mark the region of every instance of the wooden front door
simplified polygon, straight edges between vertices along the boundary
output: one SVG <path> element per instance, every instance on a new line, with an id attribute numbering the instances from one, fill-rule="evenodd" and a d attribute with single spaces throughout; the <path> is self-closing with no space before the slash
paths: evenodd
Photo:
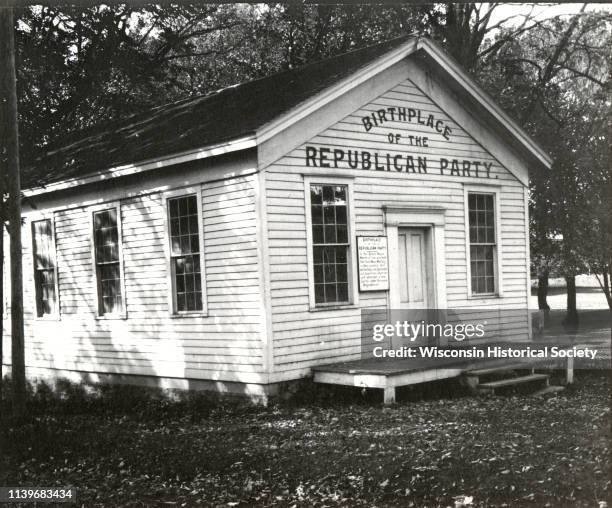
<path id="1" fill-rule="evenodd" d="M 431 270 L 431 258 L 429 244 L 429 235 L 427 229 L 417 228 L 402 228 L 398 230 L 399 285 L 399 303 L 401 309 L 425 309 L 430 308 L 435 304 L 431 300 L 431 287 L 432 283 Z"/>
<path id="2" fill-rule="evenodd" d="M 417 325 L 422 322 L 430 322 L 433 313 L 432 309 L 435 305 L 433 271 L 433 266 L 431 228 L 406 227 L 398 229 L 398 262 L 397 285 L 398 297 L 395 301 L 400 305 L 392 313 L 393 321 L 407 322 Z M 393 347 L 408 346 L 415 346 L 434 343 L 436 339 L 431 337 L 426 337 L 422 334 L 409 338 L 396 336 L 392 339 Z"/>

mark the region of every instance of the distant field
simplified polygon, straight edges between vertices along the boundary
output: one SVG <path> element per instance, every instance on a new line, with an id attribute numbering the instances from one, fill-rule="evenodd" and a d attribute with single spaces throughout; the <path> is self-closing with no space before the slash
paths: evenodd
<path id="1" fill-rule="evenodd" d="M 577 306 L 579 310 L 588 310 L 607 309 L 609 308 L 604 294 L 594 277 L 585 275 L 577 277 Z M 550 279 L 549 291 L 547 301 L 552 310 L 562 310 L 566 308 L 566 294 L 565 281 L 562 279 Z M 532 292 L 530 300 L 529 309 L 538 309 L 537 294 L 537 281 L 532 280 Z"/>
<path id="2" fill-rule="evenodd" d="M 576 287 L 600 287 L 595 276 L 593 275 L 580 275 L 576 277 Z M 557 278 L 549 278 L 549 288 L 565 288 L 566 284 L 565 279 L 561 277 Z M 538 283 L 537 279 L 532 279 L 531 282 L 532 288 L 536 288 Z"/>

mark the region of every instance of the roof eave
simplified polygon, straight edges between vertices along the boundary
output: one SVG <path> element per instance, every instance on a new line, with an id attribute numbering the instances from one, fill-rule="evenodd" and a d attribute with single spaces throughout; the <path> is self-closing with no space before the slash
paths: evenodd
<path id="1" fill-rule="evenodd" d="M 39 195 L 67 189 L 72 187 L 105 181 L 111 179 L 175 165 L 240 151 L 255 147 L 257 143 L 254 134 L 243 137 L 185 152 L 177 153 L 163 157 L 118 166 L 80 177 L 71 178 L 34 187 L 24 189 L 23 194 L 27 197 Z"/>

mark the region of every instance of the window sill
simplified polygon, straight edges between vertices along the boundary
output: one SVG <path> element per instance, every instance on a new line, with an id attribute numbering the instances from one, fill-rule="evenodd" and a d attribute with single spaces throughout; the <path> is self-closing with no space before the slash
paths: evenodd
<path id="1" fill-rule="evenodd" d="M 58 315 L 55 315 L 51 316 L 38 316 L 33 319 L 38 322 L 43 322 L 47 321 L 56 322 L 61 321 L 61 317 Z"/>
<path id="2" fill-rule="evenodd" d="M 119 314 L 115 315 L 99 315 L 95 316 L 95 319 L 101 321 L 108 321 L 127 320 L 127 314 Z"/>
<path id="3" fill-rule="evenodd" d="M 192 312 L 188 313 L 176 313 L 170 314 L 170 318 L 172 319 L 191 318 L 204 318 L 208 317 L 208 313 L 204 312 Z"/>
<path id="4" fill-rule="evenodd" d="M 504 295 L 496 294 L 484 294 L 480 295 L 476 294 L 478 295 L 469 295 L 468 298 L 470 300 L 489 300 L 502 299 Z"/>
<path id="5" fill-rule="evenodd" d="M 330 311 L 358 309 L 361 308 L 355 304 L 351 303 L 352 304 L 343 304 L 326 306 L 312 307 L 309 308 L 309 312 L 321 312 Z"/>

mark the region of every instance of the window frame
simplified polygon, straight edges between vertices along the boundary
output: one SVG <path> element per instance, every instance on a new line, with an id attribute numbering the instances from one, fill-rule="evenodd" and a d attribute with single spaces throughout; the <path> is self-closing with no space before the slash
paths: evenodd
<path id="1" fill-rule="evenodd" d="M 465 229 L 465 244 L 467 279 L 467 291 L 468 299 L 475 300 L 481 299 L 486 300 L 503 297 L 503 288 L 501 254 L 502 250 L 501 237 L 501 206 L 500 202 L 501 188 L 497 185 L 464 185 L 464 207 Z M 490 293 L 475 293 L 472 289 L 471 256 L 471 251 L 469 213 L 469 194 L 485 194 L 493 196 L 494 205 L 493 203 L 495 230 L 495 244 L 493 249 L 494 285 L 494 291 Z"/>
<path id="2" fill-rule="evenodd" d="M 167 296 L 168 300 L 168 307 L 170 316 L 174 318 L 191 317 L 208 317 L 208 310 L 204 240 L 203 206 L 201 186 L 191 186 L 164 192 L 162 196 L 165 241 L 164 242 L 164 249 L 166 260 L 166 276 L 168 292 Z M 195 194 L 198 214 L 198 222 L 201 288 L 202 288 L 202 309 L 191 311 L 177 311 L 175 286 L 172 262 L 170 222 L 169 200 L 176 198 L 186 197 Z"/>
<path id="3" fill-rule="evenodd" d="M 50 214 L 42 214 L 29 217 L 29 223 L 30 243 L 31 245 L 32 275 L 34 314 L 36 320 L 59 320 L 61 315 L 61 307 L 59 289 L 59 272 L 57 258 L 55 217 L 53 213 Z M 38 301 L 39 293 L 36 275 L 38 270 L 36 266 L 35 254 L 36 250 L 35 240 L 34 223 L 49 220 L 51 223 L 51 243 L 50 247 L 53 253 L 54 259 L 54 283 L 56 298 L 54 313 L 39 315 Z"/>
<path id="4" fill-rule="evenodd" d="M 354 194 L 354 177 L 304 175 L 304 193 L 306 228 L 307 252 L 308 293 L 309 297 L 309 310 L 313 312 L 331 310 L 349 309 L 357 307 L 359 303 L 359 296 L 357 276 L 357 260 Z M 311 198 L 310 191 L 311 185 L 342 185 L 347 187 L 347 209 L 348 219 L 347 224 L 348 252 L 347 259 L 348 303 L 316 303 L 315 296 L 314 265 Z"/>
<path id="5" fill-rule="evenodd" d="M 127 319 L 127 299 L 125 281 L 124 262 L 121 205 L 120 201 L 115 201 L 93 206 L 88 208 L 89 214 L 89 226 L 90 244 L 92 268 L 92 285 L 95 309 L 94 310 L 95 319 L 102 320 L 108 320 Z M 107 313 L 101 313 L 100 302 L 100 284 L 98 278 L 98 274 L 95 245 L 94 214 L 100 212 L 112 209 L 116 209 L 118 244 L 118 252 L 120 275 L 121 280 L 120 285 L 122 293 L 122 298 L 123 308 L 121 312 Z"/>

